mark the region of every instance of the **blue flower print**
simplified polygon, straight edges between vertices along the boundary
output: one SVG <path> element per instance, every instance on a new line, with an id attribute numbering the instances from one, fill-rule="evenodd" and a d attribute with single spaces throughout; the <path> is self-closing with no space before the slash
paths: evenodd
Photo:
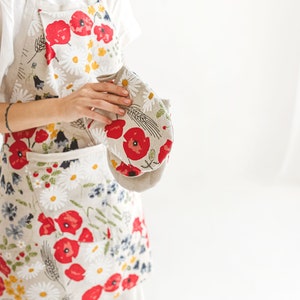
<path id="1" fill-rule="evenodd" d="M 118 187 L 118 185 L 116 181 L 111 181 L 113 182 L 109 184 L 107 190 L 107 194 L 109 194 L 109 195 L 116 192 L 116 191 Z"/>
<path id="2" fill-rule="evenodd" d="M 125 190 L 121 190 L 120 194 L 118 196 L 118 201 L 121 202 L 125 199 Z"/>
<path id="3" fill-rule="evenodd" d="M 11 203 L 7 203 L 7 202 L 2 205 L 2 214 L 5 218 L 9 217 L 7 218 L 11 221 L 13 221 L 16 216 L 17 210 L 17 206 L 16 206 Z"/>
<path id="4" fill-rule="evenodd" d="M 6 233 L 8 237 L 13 237 L 13 239 L 17 240 L 22 238 L 24 233 L 23 232 L 22 228 L 20 226 L 16 226 L 12 224 L 10 224 L 10 228 L 6 228 Z"/>
<path id="5" fill-rule="evenodd" d="M 89 194 L 89 197 L 92 198 L 96 197 L 100 197 L 105 190 L 105 188 L 103 184 L 99 184 L 94 188 L 93 188 Z"/>

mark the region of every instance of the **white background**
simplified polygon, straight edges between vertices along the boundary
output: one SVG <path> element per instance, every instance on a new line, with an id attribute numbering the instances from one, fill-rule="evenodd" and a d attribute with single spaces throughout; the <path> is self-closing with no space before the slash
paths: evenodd
<path id="1" fill-rule="evenodd" d="M 171 99 L 175 133 L 175 142 L 168 168 L 162 181 L 154 188 L 144 193 L 143 198 L 153 251 L 154 267 L 152 276 L 145 284 L 146 300 L 300 300 L 300 85 L 299 80 L 300 46 L 300 0 L 155 0 L 149 1 L 131 0 L 134 12 L 142 29 L 142 35 L 127 50 L 127 63 L 162 96 Z"/>

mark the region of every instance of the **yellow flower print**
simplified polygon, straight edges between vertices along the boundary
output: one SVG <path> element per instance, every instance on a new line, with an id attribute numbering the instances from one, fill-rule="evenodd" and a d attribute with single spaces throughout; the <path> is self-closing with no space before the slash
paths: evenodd
<path id="1" fill-rule="evenodd" d="M 103 56 L 107 53 L 106 49 L 102 47 L 103 48 L 98 48 L 98 56 Z"/>
<path id="2" fill-rule="evenodd" d="M 14 300 L 21 300 L 24 298 L 21 296 L 25 294 L 25 290 L 24 286 L 21 285 L 22 281 L 23 280 L 20 280 L 16 277 L 12 275 L 11 275 L 8 277 L 9 278 L 4 280 L 5 289 L 7 294 L 13 296 L 14 296 Z"/>
<path id="3" fill-rule="evenodd" d="M 17 293 L 21 295 L 25 294 L 25 290 L 24 286 L 18 285 L 17 288 Z"/>
<path id="4" fill-rule="evenodd" d="M 88 8 L 88 12 L 90 15 L 94 15 L 96 12 L 96 10 L 95 10 L 94 6 L 89 6 Z"/>
<path id="5" fill-rule="evenodd" d="M 88 49 L 91 49 L 93 46 L 93 40 L 90 40 L 88 44 L 87 43 Z"/>
<path id="6" fill-rule="evenodd" d="M 115 160 L 114 161 L 112 158 L 111 163 L 114 169 L 116 169 L 116 168 L 118 164 Z"/>
<path id="7" fill-rule="evenodd" d="M 89 66 L 88 63 L 85 67 L 85 72 L 89 74 L 91 70 L 90 64 Z"/>
<path id="8" fill-rule="evenodd" d="M 87 57 L 87 60 L 90 64 L 93 58 L 92 54 L 90 52 Z"/>
<path id="9" fill-rule="evenodd" d="M 105 7 L 103 5 L 99 5 L 98 10 L 100 12 L 104 12 L 105 11 Z"/>
<path id="10" fill-rule="evenodd" d="M 91 65 L 92 69 L 95 70 L 99 68 L 99 64 L 98 63 L 94 61 Z"/>
<path id="11" fill-rule="evenodd" d="M 58 130 L 55 129 L 55 123 L 51 123 L 50 125 L 49 123 L 46 127 L 47 131 L 51 132 L 50 133 L 50 138 L 53 139 L 57 137 Z"/>

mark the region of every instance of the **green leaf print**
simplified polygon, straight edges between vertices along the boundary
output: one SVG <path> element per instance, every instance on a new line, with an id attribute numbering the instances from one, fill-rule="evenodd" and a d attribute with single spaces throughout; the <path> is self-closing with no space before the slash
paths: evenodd
<path id="1" fill-rule="evenodd" d="M 6 250 L 6 246 L 2 244 L 0 244 L 0 250 Z"/>
<path id="2" fill-rule="evenodd" d="M 29 256 L 25 256 L 25 262 L 29 263 L 28 262 L 30 261 L 30 257 Z"/>
<path id="3" fill-rule="evenodd" d="M 27 255 L 29 255 L 29 257 L 33 258 L 31 257 L 36 257 L 38 255 L 37 252 L 31 252 Z"/>
<path id="4" fill-rule="evenodd" d="M 113 208 L 120 216 L 121 214 L 121 213 L 119 209 L 115 206 L 113 206 Z"/>
<path id="5" fill-rule="evenodd" d="M 30 189 L 30 191 L 32 191 L 33 193 L 34 190 L 30 179 L 28 175 L 27 174 L 26 178 L 28 185 Z"/>
<path id="6" fill-rule="evenodd" d="M 56 179 L 52 177 L 51 177 L 49 181 L 52 185 L 55 185 L 56 181 Z"/>
<path id="7" fill-rule="evenodd" d="M 109 249 L 110 243 L 109 241 L 108 241 L 105 246 L 104 251 L 105 256 L 106 255 Z"/>
<path id="8" fill-rule="evenodd" d="M 3 236 L 3 243 L 6 247 L 8 243 L 7 237 L 6 239 L 6 236 Z"/>
<path id="9" fill-rule="evenodd" d="M 101 229 L 96 225 L 91 223 L 87 224 L 93 228 L 97 229 L 97 230 Z"/>
<path id="10" fill-rule="evenodd" d="M 86 184 L 85 185 L 84 183 L 83 188 L 87 188 L 95 186 L 95 184 L 93 183 L 88 183 Z"/>
<path id="11" fill-rule="evenodd" d="M 25 249 L 26 252 L 30 252 L 32 248 L 31 249 L 31 245 L 27 245 Z"/>
<path id="12" fill-rule="evenodd" d="M 71 203 L 76 206 L 80 208 L 82 208 L 84 207 L 75 201 L 74 200 L 70 200 Z"/>
<path id="13" fill-rule="evenodd" d="M 24 201 L 19 199 L 16 199 L 16 202 L 20 203 L 19 204 L 27 207 L 28 206 L 27 202 Z"/>
<path id="14" fill-rule="evenodd" d="M 148 157 L 150 161 L 153 161 L 155 157 L 155 153 L 156 153 L 154 149 L 151 149 L 149 152 L 149 153 Z"/>
<path id="15" fill-rule="evenodd" d="M 121 217 L 118 215 L 117 214 L 113 214 L 114 217 L 121 221 L 122 221 L 122 217 Z"/>
<path id="16" fill-rule="evenodd" d="M 62 172 L 59 170 L 57 170 L 53 172 L 52 175 L 52 176 L 56 176 L 61 174 Z"/>
<path id="17" fill-rule="evenodd" d="M 44 162 L 39 162 L 38 161 L 37 166 L 42 167 L 46 165 L 46 163 Z"/>
<path id="18" fill-rule="evenodd" d="M 159 118 L 165 114 L 165 110 L 163 109 L 161 109 L 156 113 L 156 117 Z"/>
<path id="19" fill-rule="evenodd" d="M 105 214 L 100 210 L 97 208 L 96 207 L 96 212 L 102 216 L 102 217 L 106 218 Z"/>
<path id="20" fill-rule="evenodd" d="M 6 262 L 8 265 L 12 265 L 12 261 L 11 260 L 7 260 Z"/>
<path id="21" fill-rule="evenodd" d="M 8 250 L 17 248 L 16 244 L 9 244 L 7 248 Z"/>
<path id="22" fill-rule="evenodd" d="M 117 226 L 116 223 L 113 222 L 109 220 L 108 223 L 109 224 L 115 227 Z"/>
<path id="23" fill-rule="evenodd" d="M 43 181 L 47 181 L 50 177 L 50 175 L 46 174 L 45 176 L 44 174 L 41 178 Z"/>
<path id="24" fill-rule="evenodd" d="M 95 216 L 96 219 L 101 222 L 105 224 L 107 224 L 107 221 L 103 219 L 98 216 Z"/>

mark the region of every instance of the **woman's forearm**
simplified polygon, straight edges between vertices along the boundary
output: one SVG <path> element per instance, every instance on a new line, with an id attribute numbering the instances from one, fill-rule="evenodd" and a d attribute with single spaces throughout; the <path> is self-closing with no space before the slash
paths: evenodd
<path id="1" fill-rule="evenodd" d="M 63 98 L 56 98 L 46 99 L 22 103 L 16 103 L 12 105 L 7 109 L 9 104 L 5 103 L 0 103 L 0 132 L 3 133 L 19 131 L 46 125 L 51 123 L 62 122 L 71 122 L 83 117 L 91 118 L 103 123 L 109 124 L 112 121 L 106 116 L 95 112 L 92 108 L 98 108 L 108 112 L 112 112 L 116 114 L 122 115 L 126 112 L 119 106 L 129 106 L 132 101 L 127 98 L 128 92 L 123 88 L 112 83 L 91 83 L 85 85 L 77 91 Z"/>
<path id="2" fill-rule="evenodd" d="M 6 133 L 10 131 L 14 132 L 36 127 L 42 126 L 47 124 L 61 121 L 60 111 L 59 107 L 59 103 L 63 99 L 51 98 L 53 99 L 48 99 L 23 103 L 16 103 L 11 106 L 8 111 L 6 116 L 6 111 L 9 104 L 3 103 L 0 104 L 0 115 L 4 117 L 2 117 L 0 123 L 0 133 Z"/>

